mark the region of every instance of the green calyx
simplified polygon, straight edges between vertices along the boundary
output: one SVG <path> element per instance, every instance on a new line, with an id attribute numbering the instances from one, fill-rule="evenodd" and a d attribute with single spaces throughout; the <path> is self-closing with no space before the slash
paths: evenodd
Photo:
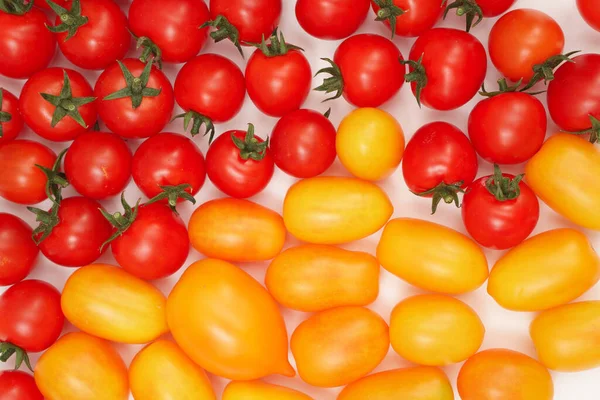
<path id="1" fill-rule="evenodd" d="M 53 26 L 46 25 L 51 32 L 56 33 L 68 32 L 65 42 L 75 35 L 80 27 L 84 25 L 88 22 L 88 17 L 81 15 L 81 9 L 80 0 L 73 0 L 71 10 L 68 10 L 62 7 L 50 0 L 46 0 L 47 3 L 51 8 L 59 17 L 61 21 L 59 25 Z"/>
<path id="2" fill-rule="evenodd" d="M 11 121 L 12 120 L 12 116 L 10 113 L 1 111 L 2 110 L 3 98 L 3 90 L 4 89 L 0 88 L 0 138 L 4 137 L 3 136 L 3 130 L 2 123 L 6 123 Z"/>
<path id="3" fill-rule="evenodd" d="M 466 16 L 466 32 L 469 32 L 471 28 L 477 26 L 483 19 L 483 13 L 480 7 L 475 0 L 456 0 L 447 6 L 444 12 L 443 18 L 445 19 L 450 10 L 456 9 L 456 15 L 460 17 Z M 450 0 L 443 0 L 442 5 L 447 4 Z"/>
<path id="4" fill-rule="evenodd" d="M 533 66 L 534 75 L 526 86 L 519 91 L 525 91 L 531 88 L 537 83 L 543 79 L 545 85 L 546 84 L 554 79 L 554 71 L 558 66 L 564 62 L 573 62 L 571 56 L 580 52 L 580 50 L 576 50 L 565 54 L 561 54 L 549 57 L 547 60 L 540 64 L 537 64 Z"/>
<path id="5" fill-rule="evenodd" d="M 211 38 L 217 43 L 223 40 L 228 39 L 233 43 L 238 50 L 243 59 L 244 55 L 241 47 L 239 33 L 238 29 L 232 24 L 229 21 L 226 17 L 222 15 L 218 15 L 214 20 L 210 20 L 201 25 L 199 28 L 213 27 L 217 29 L 210 33 Z"/>
<path id="6" fill-rule="evenodd" d="M 276 29 L 268 39 L 268 40 L 271 43 L 267 44 L 264 35 L 263 35 L 261 43 L 246 43 L 259 49 L 260 49 L 263 54 L 268 57 L 272 57 L 281 56 L 287 54 L 291 50 L 295 50 L 304 51 L 303 49 L 295 45 L 286 43 L 282 32 L 280 32 Z"/>
<path id="7" fill-rule="evenodd" d="M 490 92 L 486 91 L 485 84 L 482 84 L 481 90 L 479 92 L 480 95 L 486 97 L 493 97 L 502 94 L 507 93 L 518 92 L 522 92 L 524 91 L 519 89 L 522 83 L 522 79 L 513 85 L 508 85 L 506 78 L 502 78 L 497 81 L 499 87 L 499 91 Z M 533 96 L 539 94 L 544 93 L 544 91 L 538 91 L 536 92 L 523 92 L 525 93 Z"/>
<path id="8" fill-rule="evenodd" d="M 393 0 L 373 0 L 375 4 L 379 7 L 379 10 L 377 11 L 375 21 L 388 21 L 390 25 L 391 31 L 391 37 L 394 38 L 397 24 L 397 18 L 407 12 L 409 10 L 405 10 L 395 5 Z"/>
<path id="9" fill-rule="evenodd" d="M 0 0 L 0 10 L 8 14 L 17 15 L 23 15 L 30 11 L 34 4 L 33 0 Z"/>
<path id="10" fill-rule="evenodd" d="M 6 362 L 15 354 L 15 365 L 14 370 L 18 370 L 24 362 L 30 371 L 34 372 L 33 371 L 27 352 L 23 349 L 11 343 L 7 342 L 2 342 L 0 345 L 0 362 Z"/>
<path id="11" fill-rule="evenodd" d="M 415 97 L 420 108 L 421 106 L 421 96 L 422 90 L 428 85 L 428 80 L 426 72 L 422 62 L 424 54 L 422 54 L 418 61 L 410 60 L 404 60 L 400 59 L 399 62 L 404 65 L 409 65 L 413 70 L 413 71 L 405 75 L 405 81 L 410 83 L 415 82 L 416 84 Z"/>
<path id="12" fill-rule="evenodd" d="M 210 118 L 194 111 L 189 111 L 178 115 L 173 118 L 173 120 L 180 118 L 183 118 L 184 124 L 184 131 L 187 132 L 188 127 L 191 121 L 192 123 L 192 127 L 190 132 L 193 137 L 199 134 L 201 126 L 204 124 L 205 126 L 205 131 L 203 136 L 209 135 L 209 145 L 214 138 L 215 132 L 214 124 Z"/>
<path id="13" fill-rule="evenodd" d="M 179 198 L 186 200 L 192 203 L 192 204 L 196 204 L 196 200 L 194 198 L 191 194 L 191 184 L 181 184 L 174 186 L 160 186 L 162 192 L 157 195 L 145 203 L 145 205 L 151 204 L 157 202 L 167 199 L 168 205 L 171 210 L 176 214 L 178 214 L 176 208 L 177 202 Z"/>
<path id="14" fill-rule="evenodd" d="M 136 49 L 142 48 L 142 53 L 139 60 L 146 64 L 150 60 L 156 65 L 158 69 L 162 69 L 162 51 L 149 37 L 141 36 L 143 37 L 138 37 L 131 33 L 136 41 Z"/>
<path id="15" fill-rule="evenodd" d="M 254 128 L 253 124 L 248 124 L 248 129 L 245 136 L 243 140 L 239 138 L 232 133 L 231 138 L 234 144 L 240 151 L 240 157 L 244 160 L 252 159 L 253 160 L 258 161 L 262 160 L 265 156 L 268 145 L 269 140 L 264 141 L 260 142 L 254 135 Z"/>
<path id="16" fill-rule="evenodd" d="M 323 114 L 325 118 L 329 119 L 331 112 L 331 108 L 327 108 L 329 109 Z"/>
<path id="17" fill-rule="evenodd" d="M 147 87 L 150 76 L 152 65 L 151 61 L 147 63 L 143 71 L 139 77 L 135 77 L 121 61 L 117 61 L 125 79 L 126 83 L 125 87 L 103 98 L 104 101 L 119 99 L 129 97 L 131 98 L 132 106 L 135 109 L 141 105 L 144 97 L 155 97 L 161 94 L 161 89 L 151 88 Z"/>
<path id="18" fill-rule="evenodd" d="M 432 216 L 436 212 L 439 204 L 442 199 L 446 204 L 450 204 L 455 203 L 456 207 L 460 209 L 460 202 L 458 197 L 458 193 L 465 193 L 461 186 L 464 184 L 463 180 L 455 183 L 449 184 L 442 182 L 440 184 L 433 188 L 424 192 L 418 193 L 413 193 L 421 197 L 432 197 Z"/>
<path id="19" fill-rule="evenodd" d="M 502 202 L 517 199 L 520 194 L 520 183 L 524 177 L 524 173 L 512 178 L 512 179 L 503 175 L 500 167 L 496 164 L 494 164 L 494 174 L 486 180 L 485 185 L 487 189 L 498 201 Z"/>
<path id="20" fill-rule="evenodd" d="M 590 128 L 575 132 L 567 132 L 576 135 L 584 135 L 589 134 L 589 139 L 590 143 L 594 144 L 600 142 L 600 120 L 599 120 L 590 114 L 588 116 L 590 120 L 591 124 Z"/>
<path id="21" fill-rule="evenodd" d="M 63 70 L 64 78 L 64 82 L 59 96 L 52 95 L 45 93 L 40 93 L 41 96 L 47 101 L 56 107 L 51 122 L 51 127 L 55 127 L 64 117 L 69 116 L 81 126 L 87 129 L 87 125 L 78 111 L 79 107 L 97 100 L 95 97 L 73 97 L 71 87 L 70 80 L 65 70 Z"/>
<path id="22" fill-rule="evenodd" d="M 116 232 L 102 244 L 101 251 L 110 243 L 125 232 L 133 223 L 137 217 L 141 199 L 138 200 L 133 208 L 128 204 L 124 196 L 126 192 L 123 192 L 121 196 L 121 201 L 124 211 L 111 214 L 101 208 L 100 211 L 104 217 L 106 219 L 116 228 Z"/>
<path id="23" fill-rule="evenodd" d="M 315 75 L 316 76 L 322 73 L 329 74 L 332 76 L 325 78 L 322 84 L 313 90 L 325 92 L 327 94 L 335 92 L 335 95 L 324 100 L 325 101 L 333 100 L 338 98 L 342 96 L 344 87 L 344 82 L 343 77 L 341 71 L 335 62 L 328 58 L 321 58 L 321 60 L 328 62 L 331 66 L 319 70 Z"/>

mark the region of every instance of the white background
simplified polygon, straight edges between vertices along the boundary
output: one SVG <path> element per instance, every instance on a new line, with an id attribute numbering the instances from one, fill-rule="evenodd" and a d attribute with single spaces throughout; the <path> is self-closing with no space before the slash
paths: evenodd
<path id="1" fill-rule="evenodd" d="M 482 349 L 502 347 L 520 351 L 535 357 L 535 352 L 528 333 L 529 324 L 535 314 L 510 312 L 501 308 L 486 292 L 485 285 L 471 294 L 458 297 L 476 310 L 486 326 L 486 334 Z M 565 51 L 600 52 L 600 34 L 587 26 L 578 13 L 574 0 L 517 0 L 512 8 L 535 8 L 543 11 L 556 19 L 563 29 L 566 37 Z M 460 109 L 448 112 L 440 112 L 418 108 L 408 85 L 404 85 L 399 94 L 382 107 L 393 115 L 403 126 L 407 139 L 423 124 L 438 120 L 453 123 L 466 132 L 468 113 L 479 100 L 478 96 Z M 394 217 L 407 216 L 436 221 L 465 233 L 458 208 L 442 204 L 435 216 L 430 216 L 430 201 L 416 197 L 407 190 L 400 170 L 380 184 L 389 195 L 395 207 Z M 283 0 L 284 5 L 280 26 L 288 41 L 303 48 L 314 72 L 326 65 L 318 59 L 324 57 L 332 58 L 339 41 L 318 41 L 300 29 L 295 17 L 293 0 Z M 555 400 L 600 400 L 600 369 L 574 374 L 552 373 L 555 385 Z M 390 312 L 398 301 L 420 291 L 381 269 L 381 295 L 371 307 L 389 321 Z M 243 110 L 229 123 L 216 125 L 217 135 L 229 129 L 245 129 L 249 121 L 255 124 L 257 134 L 264 137 L 268 136 L 277 120 L 261 114 L 246 96 Z M 251 199 L 281 213 L 282 202 L 287 189 L 296 180 L 277 170 L 272 181 L 265 191 Z M 61 290 L 72 269 L 54 265 L 41 255 L 30 278 L 44 279 Z M 303 107 L 323 111 L 332 106 L 331 120 L 337 126 L 342 118 L 353 109 L 343 98 L 322 105 L 324 94 L 312 91 Z M 340 389 L 313 389 L 297 378 L 268 377 L 267 381 L 281 384 L 301 390 L 320 400 L 334 400 Z M 573 225 L 542 205 L 540 222 L 533 234 L 560 227 L 573 227 Z M 227 56 L 244 69 L 245 62 L 228 41 L 217 44 L 209 42 L 201 52 L 214 52 Z M 174 276 L 154 283 L 166 294 L 169 292 L 187 265 L 204 257 L 192 249 L 184 267 Z M 23 207 L 0 199 L 0 211 L 16 214 L 33 226 L 36 218 Z M 375 14 L 371 11 L 358 33 L 377 33 L 388 37 L 390 32 L 383 24 L 373 21 Z M 390 349 L 388 355 L 375 372 L 411 365 Z M 374 253 L 380 232 L 344 247 Z M 198 204 L 223 195 L 208 180 L 196 198 Z M 284 309 L 289 334 L 309 315 Z M 495 19 L 487 19 L 471 31 L 487 47 L 487 37 Z M 262 283 L 268 263 L 244 264 L 244 269 Z M 24 81 L 11 80 L 0 76 L 0 86 L 18 95 Z M 57 152 L 66 147 L 65 143 L 52 143 L 38 137 L 28 129 L 20 137 L 37 140 L 49 146 Z M 397 37 L 393 40 L 406 58 L 415 39 Z M 116 345 L 127 363 L 142 346 Z M 442 21 L 437 25 L 463 29 L 464 21 L 451 13 L 446 21 Z M 489 61 L 486 82 L 487 88 L 494 88 L 499 75 Z M 132 180 L 127 189 L 127 198 L 131 204 L 141 195 Z M 186 203 L 177 207 L 186 222 L 196 206 Z M 461 364 L 444 368 L 454 386 Z M 349 175 L 337 161 L 325 175 Z M 227 380 L 211 376 L 214 387 L 219 397 Z M 173 82 L 180 65 L 165 64 L 164 69 Z M 596 286 L 580 299 L 600 299 L 600 284 Z M 118 200 L 112 199 L 101 203 L 112 213 L 120 208 Z M 585 231 L 596 248 L 600 248 L 600 232 Z M 480 160 L 479 176 L 491 174 L 491 165 Z M 182 121 L 178 120 L 167 127 L 165 131 L 182 132 Z M 52 65 L 75 68 L 58 54 Z M 207 140 L 199 135 L 194 140 L 206 155 Z M 502 251 L 486 251 L 491 267 Z M 93 85 L 100 72 L 82 71 Z M 99 261 L 116 264 L 109 250 Z M 504 168 L 507 172 L 518 173 L 523 172 L 523 165 Z M 549 118 L 548 135 L 557 132 L 556 127 Z M 139 146 L 139 141 L 128 141 L 133 152 Z M 290 237 L 286 247 L 298 244 L 296 240 Z M 128 8 L 128 0 L 119 0 L 124 10 Z M 322 78 L 314 78 L 313 87 L 319 85 Z M 65 193 L 65 197 L 75 194 L 70 187 Z M 66 324 L 65 332 L 73 330 L 73 326 Z M 34 365 L 40 354 L 32 354 Z M 246 60 L 252 49 L 245 48 Z M 539 97 L 545 104 L 545 94 Z M 130 55 L 136 55 L 132 47 Z M 174 113 L 180 112 L 178 106 Z"/>

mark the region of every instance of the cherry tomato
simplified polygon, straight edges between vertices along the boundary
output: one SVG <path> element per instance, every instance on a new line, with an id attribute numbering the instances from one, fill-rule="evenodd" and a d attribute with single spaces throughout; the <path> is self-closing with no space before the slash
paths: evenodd
<path id="1" fill-rule="evenodd" d="M 14 284 L 24 279 L 30 272 L 33 268 L 39 252 L 38 248 L 32 240 L 32 229 L 21 219 L 11 214 L 5 213 L 0 213 L 0 261 L 2 259 L 0 271 L 0 286 L 5 286 Z"/>
<path id="2" fill-rule="evenodd" d="M 357 31 L 364 21 L 369 11 L 369 4 L 370 0 L 297 0 L 295 8 L 296 18 L 303 29 L 311 35 L 320 39 L 331 40 L 337 40 L 345 38 Z"/>
<path id="3" fill-rule="evenodd" d="M 594 29 L 600 32 L 600 10 L 598 10 L 597 4 L 595 0 L 577 0 L 577 5 L 579 12 L 588 25 Z"/>
<path id="4" fill-rule="evenodd" d="M 16 138 L 22 130 L 24 125 L 24 122 L 19 109 L 19 100 L 10 92 L 0 87 L 0 144 L 7 142 Z"/>
<path id="5" fill-rule="evenodd" d="M 34 5 L 43 9 L 50 10 L 52 9 L 46 0 L 33 0 Z M 55 3 L 62 6 L 67 6 L 69 1 L 72 1 L 70 0 L 57 0 L 53 2 Z"/>
<path id="6" fill-rule="evenodd" d="M 206 157 L 206 168 L 208 177 L 217 188 L 229 196 L 239 198 L 245 198 L 253 196 L 262 191 L 269 184 L 274 172 L 274 162 L 267 142 L 255 135 L 253 125 L 249 124 L 248 131 L 235 130 L 226 132 L 219 136 L 209 148 Z"/>
<path id="7" fill-rule="evenodd" d="M 469 32 L 472 27 L 474 27 L 480 23 L 484 17 L 489 18 L 498 16 L 506 12 L 516 0 L 454 0 L 449 2 L 448 0 L 444 18 L 448 12 L 455 9 L 456 13 L 459 17 L 465 17 L 466 21 L 466 31 Z"/>
<path id="8" fill-rule="evenodd" d="M 0 372 L 0 386 L 3 390 L 0 394 L 0 400 L 44 400 L 42 395 L 36 385 L 33 376 L 21 371 L 15 371 L 6 370 Z"/>
<path id="9" fill-rule="evenodd" d="M 417 37 L 433 27 L 440 18 L 444 9 L 441 2 L 437 0 L 395 0 L 391 1 L 381 0 L 372 0 L 372 7 L 377 16 L 377 21 L 383 21 L 390 28 L 394 26 L 392 37 L 395 34 L 406 37 Z"/>
<path id="10" fill-rule="evenodd" d="M 98 111 L 100 119 L 105 122 L 108 129 L 124 138 L 144 138 L 149 137 L 160 132 L 166 125 L 170 121 L 174 105 L 173 89 L 169 80 L 161 70 L 135 59 L 126 59 L 121 62 L 110 65 L 99 77 L 95 85 L 94 94 L 98 99 Z"/>
<path id="11" fill-rule="evenodd" d="M 25 122 L 35 133 L 46 139 L 54 141 L 69 141 L 74 139 L 80 134 L 86 131 L 97 121 L 97 108 L 92 88 L 83 75 L 74 70 L 58 68 L 48 68 L 33 75 L 24 85 L 21 93 L 19 106 Z"/>
<path id="12" fill-rule="evenodd" d="M 314 399 L 298 391 L 285 387 L 256 380 L 257 381 L 235 381 L 231 382 L 226 386 L 221 400 L 312 400 Z"/>

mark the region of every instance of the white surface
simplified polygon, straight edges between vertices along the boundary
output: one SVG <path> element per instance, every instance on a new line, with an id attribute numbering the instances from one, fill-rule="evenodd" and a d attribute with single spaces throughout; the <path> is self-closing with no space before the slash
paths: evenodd
<path id="1" fill-rule="evenodd" d="M 502 309 L 487 295 L 485 283 L 478 291 L 458 297 L 476 309 L 487 329 L 482 349 L 501 347 L 520 351 L 534 357 L 535 352 L 527 331 L 534 313 L 516 313 Z M 586 52 L 600 52 L 600 34 L 587 26 L 578 13 L 574 0 L 517 0 L 513 8 L 535 8 L 545 12 L 557 20 L 565 32 L 566 38 L 565 52 L 580 49 Z M 456 111 L 440 112 L 418 108 L 409 87 L 405 84 L 398 95 L 382 108 L 396 117 L 403 127 L 408 139 L 423 124 L 437 120 L 453 123 L 466 132 L 468 115 L 473 106 L 480 100 L 479 96 Z M 395 207 L 394 217 L 407 216 L 436 221 L 465 233 L 459 209 L 442 204 L 434 217 L 430 216 L 430 201 L 413 196 L 405 186 L 400 169 L 395 174 L 380 184 L 391 198 Z M 295 21 L 294 0 L 283 0 L 284 7 L 280 26 L 289 42 L 304 48 L 314 73 L 326 64 L 318 59 L 332 56 L 340 41 L 319 41 L 305 33 Z M 576 374 L 553 373 L 556 400 L 600 400 L 600 368 Z M 381 269 L 381 295 L 371 307 L 389 321 L 390 312 L 398 301 L 420 291 Z M 257 134 L 263 137 L 268 136 L 277 120 L 261 114 L 246 96 L 243 110 L 229 123 L 216 125 L 217 135 L 229 129 L 245 129 L 249 121 L 255 124 Z M 266 190 L 252 199 L 281 213 L 282 203 L 287 188 L 296 180 L 278 170 Z M 37 266 L 29 277 L 49 281 L 61 290 L 72 269 L 54 265 L 40 254 Z M 323 104 L 324 94 L 312 91 L 303 107 L 323 111 L 332 106 L 331 120 L 337 126 L 342 118 L 354 108 L 341 99 Z M 268 377 L 267 381 L 281 384 L 301 390 L 320 400 L 334 400 L 340 389 L 314 389 L 297 378 Z M 541 211 L 541 218 L 534 234 L 553 228 L 572 227 L 570 223 L 543 205 Z M 227 56 L 244 69 L 245 62 L 228 41 L 217 44 L 210 42 L 202 52 L 214 52 Z M 24 208 L 0 198 L 0 211 L 14 213 L 35 227 L 35 217 Z M 175 276 L 154 283 L 164 292 L 168 293 L 187 265 L 204 257 L 192 249 L 185 265 Z M 373 21 L 375 15 L 370 11 L 368 18 L 358 32 L 389 35 L 389 31 L 383 24 Z M 390 349 L 388 356 L 374 372 L 411 365 Z M 380 232 L 372 236 L 343 247 L 374 253 Z M 208 180 L 196 198 L 199 204 L 210 199 L 223 196 Z M 487 47 L 487 37 L 495 19 L 487 19 L 471 32 Z M 289 334 L 307 317 L 304 313 L 284 310 Z M 267 263 L 257 263 L 242 267 L 262 283 Z M 0 76 L 0 86 L 18 94 L 24 81 L 13 80 Z M 67 145 L 47 142 L 27 129 L 20 137 L 37 140 L 48 145 L 57 152 Z M 396 37 L 394 41 L 406 58 L 415 39 Z M 464 21 L 451 13 L 446 21 L 442 21 L 437 25 L 463 29 Z M 127 363 L 142 346 L 117 346 Z M 493 88 L 499 76 L 490 61 L 485 86 Z M 133 203 L 141 194 L 132 180 L 127 189 L 127 199 Z M 454 386 L 461 363 L 444 368 Z M 348 175 L 338 160 L 325 175 Z M 187 203 L 178 207 L 182 216 L 186 222 L 195 206 Z M 580 299 L 600 299 L 600 284 L 596 286 Z M 173 82 L 180 65 L 166 64 L 164 69 Z M 228 381 L 211 376 L 216 391 L 219 395 Z M 585 231 L 596 247 L 600 250 L 600 232 Z M 52 65 L 74 68 L 62 55 L 58 55 Z M 102 203 L 112 213 L 120 207 L 116 198 Z M 482 160 L 478 176 L 491 174 L 491 165 Z M 168 126 L 165 131 L 182 132 L 182 121 L 178 120 Z M 485 251 L 491 266 L 502 253 L 498 251 Z M 198 135 L 194 140 L 206 155 L 207 139 Z M 100 72 L 82 71 L 93 85 Z M 116 264 L 109 250 L 99 261 Z M 506 168 L 508 172 L 519 173 L 524 170 L 522 165 Z M 555 132 L 557 127 L 549 120 L 548 134 Z M 136 149 L 140 141 L 129 141 L 131 149 Z M 285 246 L 297 245 L 297 241 L 291 238 Z M 65 193 L 65 197 L 75 194 L 70 187 Z M 127 0 L 119 0 L 125 10 L 128 6 Z M 314 78 L 313 87 L 317 86 L 322 78 Z M 246 60 L 251 53 L 251 49 L 245 48 Z M 73 330 L 72 325 L 66 324 L 65 332 Z M 34 354 L 31 360 L 35 363 L 40 354 Z M 545 104 L 545 95 L 539 97 Z M 131 55 L 137 54 L 132 48 Z"/>

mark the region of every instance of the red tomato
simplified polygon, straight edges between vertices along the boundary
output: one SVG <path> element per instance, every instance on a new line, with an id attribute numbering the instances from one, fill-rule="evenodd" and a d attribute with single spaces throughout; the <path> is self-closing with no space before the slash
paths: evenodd
<path id="1" fill-rule="evenodd" d="M 432 210 L 434 214 L 438 204 L 442 199 L 448 204 L 454 203 L 459 206 L 458 192 L 462 192 L 475 178 L 478 167 L 478 163 L 476 153 L 468 139 L 458 128 L 445 122 L 433 122 L 422 127 L 416 132 L 406 146 L 403 158 L 402 167 L 404 179 L 409 189 L 418 196 L 433 197 Z"/>
<path id="2" fill-rule="evenodd" d="M 326 59 L 333 66 L 322 69 L 316 73 L 330 73 L 333 78 L 327 78 L 322 85 L 314 90 L 327 92 L 336 92 L 334 99 L 343 95 L 346 100 L 357 107 L 378 107 L 387 101 L 399 91 L 404 81 L 405 68 L 401 63 L 402 55 L 394 43 L 382 36 L 370 34 L 360 34 L 351 37 L 342 42 L 335 53 L 333 61 Z"/>
<path id="3" fill-rule="evenodd" d="M 69 141 L 74 139 L 80 134 L 84 132 L 96 122 L 97 116 L 96 103 L 91 86 L 81 74 L 74 70 L 58 68 L 48 68 L 33 75 L 24 85 L 21 93 L 19 106 L 25 122 L 33 131 L 43 138 L 54 141 Z"/>
<path id="4" fill-rule="evenodd" d="M 598 8 L 598 2 L 595 0 L 577 0 L 577 6 L 579 11 L 581 15 L 588 25 L 590 25 L 594 30 L 600 31 L 600 11 Z"/>
<path id="5" fill-rule="evenodd" d="M 46 0 L 33 0 L 34 5 L 43 9 L 50 10 L 52 10 Z M 67 3 L 71 0 L 57 0 L 53 2 L 55 3 L 62 6 L 67 6 Z"/>
<path id="6" fill-rule="evenodd" d="M 5 213 L 0 213 L 0 261 L 0 286 L 5 286 L 14 284 L 24 279 L 30 272 L 33 268 L 39 252 L 38 248 L 32 239 L 32 229 L 21 219 L 11 214 Z"/>
<path id="7" fill-rule="evenodd" d="M 174 105 L 173 89 L 170 82 L 163 72 L 149 64 L 145 64 L 135 59 L 126 59 L 121 62 L 112 64 L 100 75 L 95 85 L 94 94 L 97 98 L 99 117 L 111 131 L 125 138 L 144 138 L 149 137 L 160 132 L 166 125 L 170 121 Z"/>
<path id="8" fill-rule="evenodd" d="M 28 205 L 38 203 L 46 199 L 47 195 L 45 190 L 47 181 L 46 175 L 35 165 L 40 165 L 51 170 L 57 157 L 50 149 L 39 143 L 27 140 L 15 140 L 10 142 L 0 145 L 0 187 L 0 196 L 8 200 L 16 203 Z"/>
<path id="9" fill-rule="evenodd" d="M 0 88 L 0 144 L 10 141 L 16 138 L 23 129 L 24 123 L 19 110 L 19 100 L 11 93 L 4 89 Z"/>
<path id="10" fill-rule="evenodd" d="M 392 36 L 396 34 L 407 37 L 417 37 L 433 27 L 439 19 L 444 9 L 441 2 L 437 0 L 393 0 L 390 5 L 389 0 L 372 0 L 372 6 L 377 16 L 376 20 L 383 21 L 389 27 L 394 26 Z"/>
<path id="11" fill-rule="evenodd" d="M 471 28 L 479 24 L 484 17 L 489 18 L 499 16 L 508 10 L 516 0 L 447 0 L 443 2 L 448 4 L 444 16 L 445 17 L 449 11 L 456 9 L 456 14 L 460 17 L 465 16 L 466 20 L 466 31 L 469 32 Z"/>
<path id="12" fill-rule="evenodd" d="M 370 0 L 297 0 L 295 8 L 295 12 L 298 22 L 305 31 L 311 35 L 320 39 L 333 40 L 337 40 L 345 38 L 356 32 L 364 21 L 369 11 Z"/>
<path id="13" fill-rule="evenodd" d="M 179 0 L 175 1 L 155 0 L 134 0 L 129 9 L 129 21 L 131 30 L 136 36 L 149 38 L 160 50 L 160 57 L 154 57 L 168 62 L 181 63 L 189 60 L 198 54 L 205 44 L 209 28 L 198 29 L 210 18 L 208 8 L 203 0 Z"/>
<path id="14" fill-rule="evenodd" d="M 428 31 L 421 35 L 411 48 L 409 60 L 405 63 L 409 64 L 411 73 L 406 75 L 408 81 L 419 103 L 437 110 L 451 110 L 462 106 L 476 95 L 484 80 L 487 68 L 487 57 L 483 45 L 472 35 L 460 30 L 445 28 L 436 28 Z"/>
<path id="15" fill-rule="evenodd" d="M 290 113 L 281 118 L 274 127 L 270 139 L 270 148 L 275 164 L 283 171 L 297 178 L 308 178 L 320 175 L 330 167 L 336 158 L 336 129 L 327 117 L 313 110 L 301 109 Z"/>
<path id="16" fill-rule="evenodd" d="M 126 143 L 119 137 L 111 133 L 97 132 L 85 132 L 76 138 L 69 148 L 65 158 L 64 167 L 65 173 L 70 184 L 83 196 L 98 200 L 113 196 L 121 192 L 129 181 L 131 174 L 132 155 Z"/>
<path id="17" fill-rule="evenodd" d="M 509 174 L 503 174 L 496 164 L 494 175 L 486 176 L 478 179 L 469 186 L 463 198 L 462 211 L 462 219 L 469 234 L 482 246 L 494 249 L 503 250 L 516 246 L 528 237 L 536 226 L 539 218 L 539 202 L 533 191 L 522 181 L 523 175 L 516 177 Z"/>
<path id="18" fill-rule="evenodd" d="M 2 388 L 2 392 L 0 392 L 0 400 L 44 400 L 42 395 L 37 387 L 33 376 L 24 372 L 11 370 L 12 371 L 0 371 L 0 387 Z"/>
<path id="19" fill-rule="evenodd" d="M 237 198 L 247 198 L 255 195 L 263 190 L 271 180 L 274 172 L 274 162 L 267 142 L 255 135 L 253 125 L 249 123 L 249 128 L 247 132 L 236 130 L 226 132 L 219 136 L 209 148 L 206 157 L 206 169 L 209 178 L 216 187 L 229 196 Z"/>

